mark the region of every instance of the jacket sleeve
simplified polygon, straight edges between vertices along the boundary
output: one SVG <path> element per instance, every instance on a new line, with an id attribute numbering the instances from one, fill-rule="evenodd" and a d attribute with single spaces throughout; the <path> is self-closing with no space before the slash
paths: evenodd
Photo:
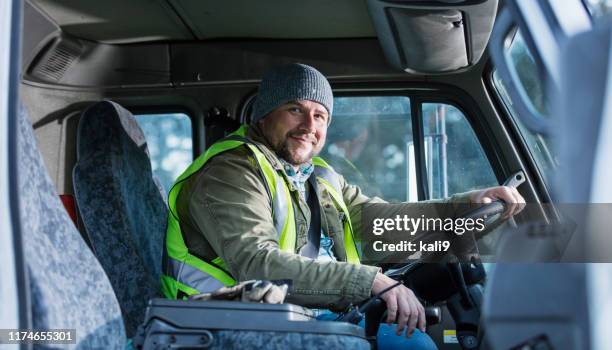
<path id="1" fill-rule="evenodd" d="M 363 300 L 370 296 L 372 283 L 378 268 L 341 262 L 320 262 L 291 253 L 280 251 L 278 241 L 278 234 L 272 220 L 272 209 L 266 188 L 256 166 L 254 159 L 246 149 L 240 148 L 222 154 L 212 159 L 200 173 L 193 188 L 188 195 L 188 207 L 190 219 L 208 242 L 216 253 L 223 258 L 228 269 L 237 280 L 264 279 L 290 279 L 293 283 L 292 290 L 288 298 L 289 302 L 311 307 L 324 307 L 338 310 Z"/>

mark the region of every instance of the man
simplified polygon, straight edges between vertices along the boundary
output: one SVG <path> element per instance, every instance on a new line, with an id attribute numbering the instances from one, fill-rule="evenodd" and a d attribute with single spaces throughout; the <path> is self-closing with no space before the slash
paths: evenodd
<path id="1" fill-rule="evenodd" d="M 299 63 L 275 68 L 264 76 L 254 105 L 251 126 L 239 129 L 233 136 L 214 145 L 195 161 L 177 181 L 169 196 L 170 216 L 166 243 L 168 256 L 165 275 L 161 278 L 165 295 L 172 298 L 209 291 L 244 280 L 257 279 L 277 280 L 284 279 L 292 280 L 292 289 L 287 301 L 305 306 L 341 310 L 353 303 L 357 303 L 392 286 L 396 282 L 381 273 L 377 267 L 361 265 L 354 241 L 350 217 L 359 217 L 361 204 L 382 200 L 366 197 L 358 187 L 348 184 L 323 161 L 315 157 L 325 145 L 327 129 L 332 120 L 333 94 L 327 79 L 314 68 Z M 425 319 L 423 307 L 410 289 L 401 285 L 382 295 L 388 309 L 387 322 L 396 322 L 398 336 L 405 330 L 408 337 L 416 328 L 425 331 Z M 489 202 L 498 198 L 512 204 L 525 202 L 514 188 L 496 187 L 452 197 L 451 201 Z"/>

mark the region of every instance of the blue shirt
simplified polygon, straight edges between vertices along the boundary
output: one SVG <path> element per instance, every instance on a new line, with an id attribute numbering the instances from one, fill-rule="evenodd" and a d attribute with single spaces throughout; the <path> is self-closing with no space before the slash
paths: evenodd
<path id="1" fill-rule="evenodd" d="M 296 171 L 294 167 L 283 159 L 280 159 L 284 167 L 285 171 L 294 187 L 297 188 L 301 197 L 305 202 L 307 199 L 307 195 L 305 185 L 306 182 L 314 170 L 314 165 L 310 162 L 300 165 Z M 320 240 L 320 245 L 317 260 L 324 261 L 336 261 L 336 257 L 334 255 L 332 250 L 334 243 L 332 238 L 324 234 L 323 229 L 321 229 Z"/>

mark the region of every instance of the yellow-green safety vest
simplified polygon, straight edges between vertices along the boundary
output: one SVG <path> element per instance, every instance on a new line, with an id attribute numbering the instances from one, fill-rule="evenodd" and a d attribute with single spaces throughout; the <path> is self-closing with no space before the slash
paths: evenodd
<path id="1" fill-rule="evenodd" d="M 164 257 L 164 271 L 161 277 L 162 292 L 167 298 L 175 299 L 195 294 L 210 292 L 224 286 L 234 285 L 236 281 L 227 270 L 222 258 L 218 257 L 210 261 L 206 261 L 191 254 L 185 244 L 176 210 L 176 201 L 183 185 L 185 180 L 204 166 L 208 160 L 220 153 L 245 145 L 252 151 L 263 175 L 271 197 L 273 212 L 273 221 L 279 235 L 278 239 L 280 250 L 295 253 L 296 245 L 296 225 L 289 187 L 282 176 L 273 167 L 256 145 L 245 138 L 247 126 L 243 125 L 236 131 L 213 145 L 203 154 L 198 157 L 176 180 L 169 193 L 168 203 L 169 207 L 168 222 L 166 236 L 166 253 Z M 347 261 L 354 264 L 359 264 L 359 256 L 353 236 L 353 232 L 348 209 L 343 200 L 338 174 L 321 158 L 315 157 L 312 162 L 315 167 L 314 174 L 330 194 L 334 202 L 343 212 L 344 239 Z"/>

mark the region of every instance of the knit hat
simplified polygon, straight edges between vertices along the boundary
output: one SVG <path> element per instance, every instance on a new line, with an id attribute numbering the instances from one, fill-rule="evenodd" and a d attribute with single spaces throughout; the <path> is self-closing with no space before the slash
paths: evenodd
<path id="1" fill-rule="evenodd" d="M 333 109 L 333 94 L 329 83 L 324 75 L 311 66 L 297 63 L 293 63 L 277 67 L 267 72 L 261 81 L 251 117 L 251 124 L 254 124 L 278 107 L 291 101 L 304 100 L 310 100 L 321 104 L 328 110 L 330 122 Z"/>

